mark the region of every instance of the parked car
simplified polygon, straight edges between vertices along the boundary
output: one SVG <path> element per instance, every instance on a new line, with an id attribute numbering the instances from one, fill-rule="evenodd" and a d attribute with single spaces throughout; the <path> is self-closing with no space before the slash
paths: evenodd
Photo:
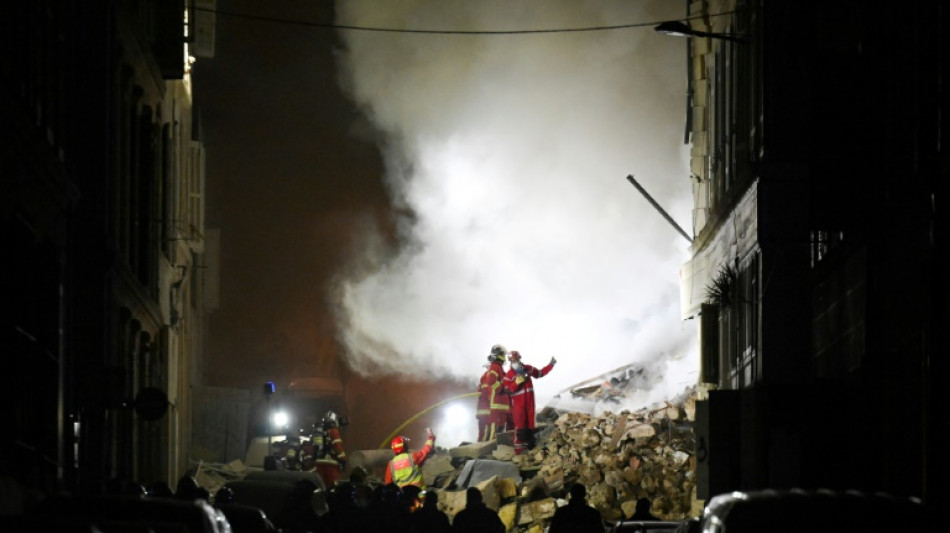
<path id="1" fill-rule="evenodd" d="M 276 471 L 252 471 L 244 479 L 229 481 L 225 485 L 232 493 L 236 504 L 255 507 L 261 509 L 267 518 L 279 529 L 292 529 L 302 524 L 316 524 L 328 511 L 326 488 L 320 476 L 314 472 L 274 470 Z"/>
<path id="2" fill-rule="evenodd" d="M 215 509 L 207 501 L 147 497 L 102 495 L 86 496 L 56 495 L 47 498 L 33 507 L 24 519 L 23 525 L 31 527 L 42 524 L 46 531 L 64 530 L 74 530 L 78 527 L 106 531 L 188 531 L 194 533 L 232 533 L 231 527 L 224 514 Z"/>
<path id="3" fill-rule="evenodd" d="M 293 486 L 302 487 L 303 485 L 312 486 L 312 493 L 310 496 L 311 505 L 316 513 L 321 516 L 328 512 L 327 499 L 327 486 L 321 475 L 315 471 L 284 471 L 276 470 L 274 471 L 252 471 L 243 479 L 251 481 L 270 481 L 284 483 Z"/>
<path id="4" fill-rule="evenodd" d="M 701 523 L 699 518 L 689 518 L 681 522 L 674 532 L 675 533 L 701 533 Z"/>
<path id="5" fill-rule="evenodd" d="M 263 510 L 257 507 L 247 505 L 231 504 L 221 504 L 216 506 L 225 516 L 230 524 L 233 533 L 259 533 L 278 532 L 279 530 L 267 516 Z"/>
<path id="6" fill-rule="evenodd" d="M 901 498 L 881 493 L 867 493 L 855 491 L 809 490 L 792 489 L 788 490 L 764 490 L 723 494 L 712 497 L 704 511 L 700 526 L 703 533 L 746 533 L 766 531 L 773 533 L 796 533 L 883 532 L 928 531 L 934 530 L 927 510 L 919 500 L 912 498 Z"/>

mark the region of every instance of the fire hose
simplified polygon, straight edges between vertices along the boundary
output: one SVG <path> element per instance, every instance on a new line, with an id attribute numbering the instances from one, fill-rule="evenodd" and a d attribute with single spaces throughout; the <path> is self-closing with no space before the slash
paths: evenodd
<path id="1" fill-rule="evenodd" d="M 397 435 L 408 425 L 423 415 L 436 408 L 452 401 L 464 398 L 477 396 L 481 393 L 478 392 L 471 392 L 449 398 L 436 403 L 420 411 L 408 419 L 394 430 L 390 435 L 383 440 L 378 449 L 387 449 L 389 446 L 392 439 Z"/>

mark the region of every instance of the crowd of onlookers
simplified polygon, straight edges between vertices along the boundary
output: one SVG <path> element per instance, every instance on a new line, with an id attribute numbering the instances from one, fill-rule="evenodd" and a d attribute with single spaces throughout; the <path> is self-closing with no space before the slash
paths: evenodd
<path id="1" fill-rule="evenodd" d="M 414 486 L 401 488 L 392 483 L 383 485 L 367 483 L 358 472 L 346 482 L 339 482 L 329 490 L 328 511 L 315 526 L 321 531 L 336 533 L 367 531 L 383 531 L 390 533 L 504 533 L 506 528 L 497 512 L 487 507 L 479 489 L 472 487 L 466 488 L 466 506 L 451 518 L 438 508 L 438 491 L 421 492 Z M 586 487 L 577 482 L 570 489 L 570 499 L 568 504 L 558 509 L 550 523 L 550 532 L 604 533 L 605 525 L 598 511 L 586 503 Z"/>
<path id="2" fill-rule="evenodd" d="M 174 500 L 194 502 L 226 517 L 233 533 L 276 531 L 284 533 L 356 533 L 365 532 L 408 533 L 459 533 L 476 532 L 503 533 L 506 529 L 497 512 L 486 506 L 478 489 L 473 487 L 466 490 L 466 506 L 451 518 L 439 508 L 438 491 L 423 492 L 413 485 L 402 488 L 393 483 L 385 484 L 367 476 L 359 469 L 355 469 L 354 475 L 325 489 L 309 479 L 297 479 L 281 499 L 280 511 L 265 514 L 254 501 L 241 501 L 236 492 L 226 485 L 212 493 L 200 486 L 192 475 L 184 475 L 174 489 L 159 481 L 148 485 L 117 480 L 106 483 L 100 494 L 91 497 L 112 506 L 139 504 L 139 500 Z M 586 504 L 583 485 L 577 484 L 572 489 L 570 502 L 558 510 L 550 525 L 550 531 L 589 531 L 603 533 L 604 525 L 598 512 Z M 8 522 L 13 531 L 35 531 L 35 525 L 55 514 L 47 500 L 45 508 L 41 501 L 27 507 L 22 518 Z M 325 504 L 314 506 L 314 494 L 324 489 Z M 125 531 L 114 527 L 109 531 Z M 71 498 L 60 494 L 57 498 Z"/>

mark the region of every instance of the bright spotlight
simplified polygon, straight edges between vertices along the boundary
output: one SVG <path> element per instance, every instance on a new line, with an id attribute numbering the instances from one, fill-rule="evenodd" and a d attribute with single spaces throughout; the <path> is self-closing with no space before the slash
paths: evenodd
<path id="1" fill-rule="evenodd" d="M 451 426 L 459 426 L 467 424 L 474 419 L 474 413 L 463 405 L 455 403 L 451 405 L 446 409 L 444 417 L 447 424 Z"/>
<path id="2" fill-rule="evenodd" d="M 272 423 L 275 428 L 286 428 L 289 424 L 289 417 L 287 413 L 283 411 L 279 411 L 274 413 L 272 417 Z"/>

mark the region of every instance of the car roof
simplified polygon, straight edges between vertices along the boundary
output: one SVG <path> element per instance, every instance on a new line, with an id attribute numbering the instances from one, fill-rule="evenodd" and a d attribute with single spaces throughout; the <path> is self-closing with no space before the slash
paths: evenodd
<path id="1" fill-rule="evenodd" d="M 146 498 L 135 496 L 92 495 L 54 495 L 43 500 L 32 511 L 33 515 L 46 516 L 54 516 L 59 519 L 80 520 L 96 523 L 178 524 L 187 525 L 189 531 L 200 532 L 215 532 L 219 529 L 215 510 L 208 502 L 201 500 L 190 500 L 170 498 Z"/>
<path id="2" fill-rule="evenodd" d="M 325 489 L 325 483 L 319 473 L 310 471 L 278 470 L 263 470 L 259 471 L 251 471 L 243 478 L 250 481 L 267 481 L 280 482 L 290 484 L 295 484 L 301 480 L 305 480 L 313 482 L 317 488 Z"/>
<path id="3" fill-rule="evenodd" d="M 650 533 L 656 531 L 670 531 L 674 530 L 682 524 L 678 521 L 665 521 L 635 520 L 621 520 L 614 524 L 609 530 L 613 533 L 635 533 L 633 532 Z"/>
<path id="4" fill-rule="evenodd" d="M 901 498 L 882 493 L 868 493 L 856 491 L 848 491 L 787 489 L 789 490 L 761 490 L 717 495 L 710 500 L 704 513 L 703 522 L 718 524 L 717 530 L 730 533 L 761 530 L 765 526 L 772 531 L 800 531 L 804 529 L 817 532 L 849 530 L 860 531 L 873 531 L 882 529 L 907 530 L 925 526 L 927 522 L 925 509 L 919 501 L 913 498 Z"/>

